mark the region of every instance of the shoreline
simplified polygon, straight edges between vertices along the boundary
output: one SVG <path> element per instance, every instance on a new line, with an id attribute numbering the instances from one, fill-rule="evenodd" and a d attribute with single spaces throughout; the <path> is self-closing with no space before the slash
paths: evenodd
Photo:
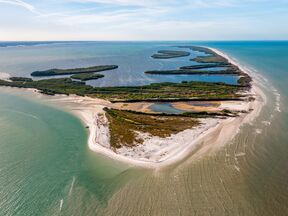
<path id="1" fill-rule="evenodd" d="M 101 99 L 86 97 L 57 95 L 52 97 L 41 94 L 41 97 L 60 106 L 80 119 L 85 127 L 89 129 L 88 140 L 88 146 L 90 150 L 105 156 L 114 160 L 120 161 L 128 165 L 149 168 L 158 168 L 170 165 L 180 161 L 184 159 L 191 154 L 193 150 L 197 149 L 201 145 L 200 149 L 196 151 L 194 155 L 198 157 L 203 155 L 209 150 L 222 147 L 228 142 L 232 140 L 239 131 L 241 126 L 254 120 L 259 115 L 262 108 L 266 101 L 265 95 L 261 90 L 251 72 L 246 70 L 238 63 L 222 52 L 213 48 L 207 47 L 219 55 L 225 58 L 231 63 L 239 67 L 244 72 L 253 77 L 252 86 L 249 93 L 255 96 L 255 101 L 242 103 L 238 104 L 238 108 L 242 109 L 246 104 L 246 109 L 254 111 L 241 114 L 237 117 L 231 117 L 224 119 L 217 119 L 205 118 L 200 126 L 183 131 L 166 138 L 152 137 L 142 135 L 145 141 L 143 145 L 130 148 L 122 147 L 117 154 L 110 148 L 109 139 L 109 134 L 108 121 L 105 117 L 104 107 L 114 107 L 113 103 Z M 226 103 L 226 106 L 233 106 Z"/>

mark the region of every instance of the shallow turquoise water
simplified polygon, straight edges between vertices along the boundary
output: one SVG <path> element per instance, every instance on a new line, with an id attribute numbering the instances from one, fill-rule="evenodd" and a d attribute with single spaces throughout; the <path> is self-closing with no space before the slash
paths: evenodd
<path id="1" fill-rule="evenodd" d="M 96 198 L 104 203 L 109 193 L 117 185 L 111 186 L 112 182 L 126 167 L 98 155 L 92 154 L 87 147 L 86 141 L 87 137 L 86 132 L 79 120 L 72 116 L 64 112 L 51 107 L 12 95 L 0 93 L 0 138 L 0 192 L 0 215 L 44 215 L 59 210 L 62 199 L 63 203 L 62 209 L 66 206 L 70 196 L 73 197 L 77 190 L 81 190 L 84 197 L 89 190 L 89 197 Z M 104 190 L 109 184 L 109 190 Z"/>
<path id="2" fill-rule="evenodd" d="M 257 121 L 246 127 L 233 142 L 217 154 L 195 163 L 191 158 L 157 174 L 146 170 L 130 168 L 124 165 L 101 156 L 90 151 L 87 146 L 87 132 L 79 120 L 69 114 L 45 104 L 10 94 L 0 88 L 0 215 L 138 215 L 174 215 L 285 215 L 288 211 L 288 187 L 287 183 L 288 173 L 288 134 L 287 86 L 288 80 L 288 42 L 198 42 L 197 44 L 215 47 L 229 54 L 245 65 L 267 78 L 266 89 L 268 103 Z M 176 44 L 172 43 L 143 43 L 113 44 L 97 43 L 92 46 L 84 43 L 39 45 L 30 47 L 12 47 L 0 48 L 0 71 L 20 75 L 29 74 L 32 69 L 47 68 L 52 66 L 69 66 L 104 63 L 114 63 L 108 61 L 114 54 L 119 62 L 125 61 L 127 66 L 123 66 L 123 74 L 132 74 L 120 80 L 120 77 L 97 84 L 102 85 L 145 83 L 152 80 L 142 76 L 140 57 L 135 57 L 136 53 L 151 55 L 151 51 L 167 45 Z M 182 66 L 188 60 L 165 61 L 159 68 Z M 280 94 L 280 113 L 276 109 L 277 97 L 274 87 Z M 234 156 L 245 151 L 245 156 Z M 96 51 L 95 47 L 103 48 Z M 235 167 L 240 167 L 240 173 Z M 152 60 L 147 57 L 146 61 Z"/>

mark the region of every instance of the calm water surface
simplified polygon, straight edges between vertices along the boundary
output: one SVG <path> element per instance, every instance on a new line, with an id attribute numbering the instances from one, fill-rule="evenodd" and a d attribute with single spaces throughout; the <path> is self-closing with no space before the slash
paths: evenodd
<path id="1" fill-rule="evenodd" d="M 189 60 L 204 53 L 192 52 L 190 56 L 186 57 L 162 60 L 151 58 L 151 55 L 162 49 L 179 50 L 179 48 L 173 47 L 174 43 L 135 43 L 113 42 L 109 43 L 101 42 L 75 42 L 73 43 L 56 43 L 39 45 L 25 46 L 0 47 L 0 72 L 6 72 L 14 76 L 30 76 L 30 73 L 37 70 L 45 70 L 53 68 L 71 68 L 110 64 L 118 65 L 119 69 L 103 72 L 106 76 L 102 79 L 88 81 L 87 84 L 95 86 L 116 86 L 141 85 L 158 82 L 180 82 L 184 80 L 204 81 L 213 82 L 224 82 L 234 84 L 238 81 L 236 76 L 201 76 L 197 75 L 193 76 L 182 75 L 172 76 L 147 75 L 143 72 L 150 70 L 161 70 L 176 69 L 182 66 L 189 66 L 197 63 Z M 190 49 L 181 49 L 188 51 Z"/>

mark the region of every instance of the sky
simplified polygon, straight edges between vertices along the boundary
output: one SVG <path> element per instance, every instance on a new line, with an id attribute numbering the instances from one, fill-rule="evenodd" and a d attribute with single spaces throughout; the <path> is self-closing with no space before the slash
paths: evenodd
<path id="1" fill-rule="evenodd" d="M 0 41 L 26 41 L 71 40 L 148 40 L 288 40 L 288 0 L 0 0 Z"/>

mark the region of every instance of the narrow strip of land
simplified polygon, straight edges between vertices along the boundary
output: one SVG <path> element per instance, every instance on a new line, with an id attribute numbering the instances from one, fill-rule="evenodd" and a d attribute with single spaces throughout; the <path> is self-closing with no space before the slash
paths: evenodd
<path id="1" fill-rule="evenodd" d="M 78 74 L 75 74 L 70 77 L 73 79 L 84 81 L 99 79 L 104 77 L 105 76 L 101 74 L 87 73 L 82 73 Z"/>
<path id="2" fill-rule="evenodd" d="M 242 95 L 238 91 L 245 91 L 246 86 L 231 85 L 223 83 L 192 82 L 172 83 L 156 83 L 142 86 L 112 87 L 94 87 L 87 85 L 83 82 L 74 81 L 69 78 L 61 78 L 57 79 L 48 79 L 33 81 L 10 81 L 0 80 L 0 85 L 23 88 L 34 88 L 39 90 L 43 93 L 51 95 L 60 94 L 74 94 L 82 96 L 86 96 L 108 100 L 112 102 L 135 101 L 170 101 L 193 100 L 199 99 L 206 100 L 222 100 L 241 99 Z"/>
<path id="3" fill-rule="evenodd" d="M 175 51 L 165 50 L 161 50 L 156 54 L 152 55 L 152 58 L 157 59 L 169 59 L 174 58 L 185 57 L 190 55 L 190 53 L 185 51 Z"/>
<path id="4" fill-rule="evenodd" d="M 37 77 L 46 76 L 50 76 L 67 75 L 85 73 L 92 73 L 105 71 L 110 70 L 116 69 L 119 67 L 116 65 L 102 65 L 100 66 L 86 67 L 82 68 L 66 69 L 52 69 L 41 71 L 36 71 L 31 73 L 31 76 Z"/>

